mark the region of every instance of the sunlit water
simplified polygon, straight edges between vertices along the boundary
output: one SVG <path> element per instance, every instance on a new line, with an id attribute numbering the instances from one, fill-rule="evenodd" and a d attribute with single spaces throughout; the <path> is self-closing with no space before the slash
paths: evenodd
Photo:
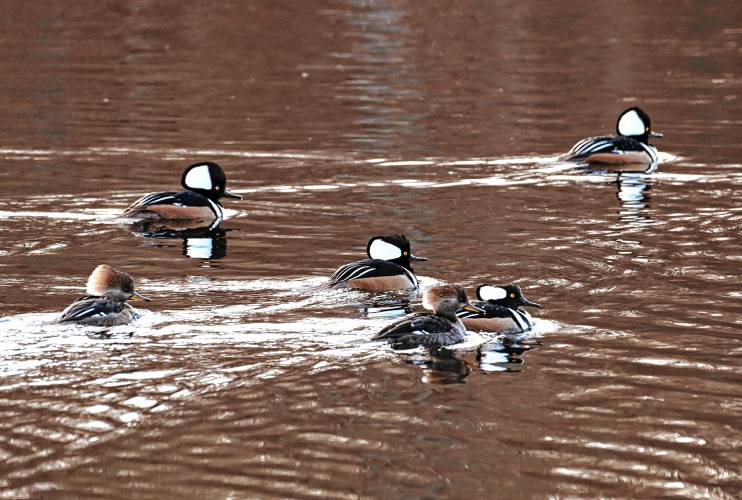
<path id="1" fill-rule="evenodd" d="M 0 62 L 7 77 L 0 95 L 6 120 L 0 147 L 0 488 L 5 496 L 294 497 L 579 497 L 736 498 L 742 490 L 740 269 L 742 224 L 738 61 L 742 31 L 733 2 L 708 6 L 628 2 L 623 23 L 611 5 L 537 2 L 452 2 L 448 4 L 340 1 L 276 6 L 271 3 L 175 4 L 84 2 L 57 12 L 33 5 L 0 7 L 8 23 L 1 37 L 13 54 Z M 461 282 L 471 293 L 481 282 L 518 283 L 539 304 L 534 331 L 516 337 L 473 331 L 467 343 L 450 349 L 397 351 L 368 339 L 383 326 L 421 305 L 419 292 L 373 294 L 317 288 L 339 265 L 363 257 L 369 235 L 403 231 L 427 261 L 414 266 L 424 289 L 439 282 Z M 122 208 L 146 192 L 176 188 L 183 167 L 202 158 L 221 163 L 241 201 L 225 200 L 227 219 L 218 227 L 142 227 L 119 217 Z M 583 135 L 611 132 L 618 111 L 634 103 L 646 108 L 665 137 L 657 170 L 619 174 L 586 170 L 556 159 Z M 107 329 L 50 323 L 82 291 L 89 271 L 103 261 L 133 274 L 139 290 L 156 300 L 134 303 L 140 315 L 131 325 Z M 592 30 L 597 20 L 614 29 Z"/>

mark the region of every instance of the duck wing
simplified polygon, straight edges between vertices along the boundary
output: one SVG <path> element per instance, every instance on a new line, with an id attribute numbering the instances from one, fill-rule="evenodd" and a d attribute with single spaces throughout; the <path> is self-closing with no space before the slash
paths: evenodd
<path id="1" fill-rule="evenodd" d="M 123 216 L 129 216 L 150 211 L 160 211 L 165 210 L 169 207 L 190 207 L 195 209 L 202 208 L 214 213 L 215 215 L 219 215 L 214 206 L 214 202 L 202 195 L 196 192 L 188 190 L 177 192 L 159 192 L 147 194 L 136 201 L 125 210 Z"/>
<path id="2" fill-rule="evenodd" d="M 373 336 L 371 340 L 387 339 L 396 347 L 409 348 L 421 346 L 439 345 L 443 346 L 461 342 L 463 339 L 461 335 L 453 329 L 453 324 L 448 320 L 440 316 L 422 313 L 418 313 L 408 316 L 386 327 Z"/>
<path id="3" fill-rule="evenodd" d="M 117 313 L 121 312 L 126 305 L 122 302 L 114 301 L 104 297 L 86 296 L 74 302 L 64 310 L 60 316 L 54 322 L 78 321 L 96 316 L 104 316 L 108 314 Z"/>
<path id="4" fill-rule="evenodd" d="M 484 301 L 471 303 L 476 307 L 482 310 L 482 312 L 478 312 L 462 309 L 457 310 L 456 313 L 458 317 L 464 319 L 487 318 L 510 318 L 511 316 L 510 310 L 506 307 L 488 302 Z"/>
<path id="5" fill-rule="evenodd" d="M 367 259 L 346 264 L 337 269 L 323 286 L 326 287 L 335 287 L 351 280 L 403 275 L 405 274 L 404 268 L 394 263 L 380 259 Z"/>

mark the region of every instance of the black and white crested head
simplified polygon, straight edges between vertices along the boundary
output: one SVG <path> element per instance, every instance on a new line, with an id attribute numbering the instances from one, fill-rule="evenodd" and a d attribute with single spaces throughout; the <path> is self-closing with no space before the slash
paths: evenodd
<path id="1" fill-rule="evenodd" d="M 410 243 L 404 235 L 384 235 L 380 236 L 375 236 L 370 239 L 367 246 L 367 253 L 369 258 L 393 261 L 405 257 L 409 258 L 410 250 Z"/>
<path id="2" fill-rule="evenodd" d="M 391 234 L 393 235 L 378 235 L 371 238 L 368 243 L 367 248 L 367 253 L 370 259 L 378 259 L 390 261 L 410 269 L 410 261 L 424 261 L 428 259 L 416 256 L 412 254 L 409 240 L 403 235 Z"/>
<path id="3" fill-rule="evenodd" d="M 616 130 L 619 135 L 635 138 L 643 142 L 647 143 L 648 139 L 650 135 L 661 137 L 661 134 L 651 134 L 651 121 L 648 115 L 639 107 L 632 107 L 622 112 L 617 121 Z"/>
<path id="4" fill-rule="evenodd" d="M 520 287 L 516 285 L 496 285 L 486 284 L 478 287 L 476 293 L 479 300 L 485 301 L 490 303 L 500 305 L 512 309 L 516 309 L 520 306 L 542 307 L 539 304 L 532 302 L 525 298 Z"/>
<path id="5" fill-rule="evenodd" d="M 226 175 L 220 166 L 215 163 L 209 162 L 202 162 L 193 164 L 186 168 L 182 176 L 181 183 L 184 188 L 193 191 L 200 193 L 207 197 L 215 200 L 222 197 L 241 198 L 241 196 L 231 193 L 226 190 Z"/>

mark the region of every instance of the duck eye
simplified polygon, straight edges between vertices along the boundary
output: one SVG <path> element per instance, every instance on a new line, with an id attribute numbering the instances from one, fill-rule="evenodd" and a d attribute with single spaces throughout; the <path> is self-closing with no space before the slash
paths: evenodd
<path id="1" fill-rule="evenodd" d="M 407 256 L 409 254 L 407 253 L 409 252 L 405 251 L 404 250 L 403 255 Z"/>
<path id="2" fill-rule="evenodd" d="M 513 293 L 511 293 L 510 296 L 510 298 L 515 298 L 515 294 Z"/>
<path id="3" fill-rule="evenodd" d="M 215 186 L 215 190 L 218 191 L 220 190 L 220 186 Z"/>

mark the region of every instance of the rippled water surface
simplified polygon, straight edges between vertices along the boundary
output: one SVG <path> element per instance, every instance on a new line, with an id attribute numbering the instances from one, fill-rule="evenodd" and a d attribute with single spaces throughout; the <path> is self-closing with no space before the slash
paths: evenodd
<path id="1" fill-rule="evenodd" d="M 742 493 L 742 281 L 741 12 L 736 2 L 475 1 L 422 2 L 384 1 L 85 2 L 0 2 L 0 115 L 0 489 L 6 497 L 403 497 L 738 498 Z M 367 339 L 406 309 L 419 309 L 421 296 L 412 293 L 378 295 L 316 289 L 340 264 L 363 257 L 369 235 L 403 231 L 426 261 L 415 266 L 424 288 L 439 282 L 520 284 L 529 298 L 542 304 L 534 331 L 514 338 L 475 332 L 465 346 L 440 352 L 398 352 Z M 226 200 L 227 218 L 219 228 L 140 229 L 117 217 L 125 206 L 146 192 L 176 188 L 184 166 L 202 159 L 220 162 L 242 201 Z M 650 173 L 589 172 L 556 159 L 581 137 L 611 132 L 620 110 L 640 104 L 664 134 L 660 167 Z M 132 272 L 141 291 L 154 298 L 133 324 L 108 330 L 47 324 L 83 290 L 89 272 L 101 262 Z"/>

